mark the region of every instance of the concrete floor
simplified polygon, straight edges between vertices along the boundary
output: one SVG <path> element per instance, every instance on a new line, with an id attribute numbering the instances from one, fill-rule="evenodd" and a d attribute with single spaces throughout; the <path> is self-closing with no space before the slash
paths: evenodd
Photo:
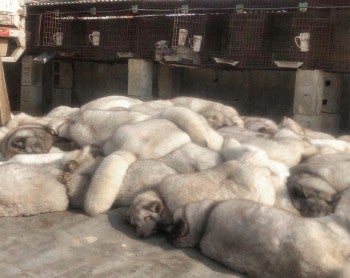
<path id="1" fill-rule="evenodd" d="M 118 209 L 93 218 L 74 212 L 61 212 L 39 215 L 31 217 L 7 218 L 0 219 L 0 277 L 7 277 L 141 277 L 244 277 L 234 273 L 226 268 L 204 257 L 196 249 L 175 249 L 161 234 L 145 240 L 137 238 L 134 229 L 122 219 L 126 209 Z"/>

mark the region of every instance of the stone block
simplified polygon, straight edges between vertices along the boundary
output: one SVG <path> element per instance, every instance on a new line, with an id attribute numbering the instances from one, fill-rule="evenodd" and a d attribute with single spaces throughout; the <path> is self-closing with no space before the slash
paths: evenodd
<path id="1" fill-rule="evenodd" d="M 310 129 L 317 131 L 321 131 L 326 132 L 335 133 L 339 130 L 340 116 L 339 114 L 320 113 L 319 115 L 312 115 L 298 114 L 294 115 L 294 119 L 298 122 L 303 126 Z"/>
<path id="2" fill-rule="evenodd" d="M 298 70 L 296 75 L 294 103 L 294 114 L 317 115 L 323 112 L 326 113 L 338 114 L 340 112 L 341 96 L 341 80 L 338 74 L 328 73 L 318 70 Z"/>
<path id="3" fill-rule="evenodd" d="M 128 59 L 128 95 L 131 97 L 136 97 L 142 100 L 151 100 L 153 97 L 152 93 L 153 75 L 153 63 L 151 60 L 139 59 Z"/>
<path id="4" fill-rule="evenodd" d="M 21 99 L 20 108 L 22 112 L 28 113 L 34 115 L 41 114 L 42 112 L 42 101 L 43 99 L 42 86 L 28 85 L 30 86 L 21 86 Z"/>

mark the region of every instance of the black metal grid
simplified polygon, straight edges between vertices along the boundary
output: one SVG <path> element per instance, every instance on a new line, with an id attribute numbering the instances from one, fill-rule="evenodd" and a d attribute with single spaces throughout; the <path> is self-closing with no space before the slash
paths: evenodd
<path id="1" fill-rule="evenodd" d="M 185 47 L 190 47 L 189 40 L 193 38 L 194 35 L 199 35 L 203 37 L 201 44 L 201 52 L 204 52 L 205 46 L 205 37 L 206 31 L 207 15 L 204 13 L 195 13 L 185 12 L 180 8 L 176 8 L 174 12 L 173 36 L 172 37 L 172 48 L 174 49 L 178 48 L 178 44 L 179 32 L 180 29 L 184 29 L 188 30 L 188 33 L 185 45 Z"/>
<path id="2" fill-rule="evenodd" d="M 71 31 L 70 26 L 66 21 L 63 21 L 59 12 L 46 11 L 43 15 L 43 24 L 42 26 L 43 30 L 42 35 L 41 41 L 42 39 L 42 46 L 47 47 L 58 47 L 69 46 L 70 44 Z M 54 36 L 59 32 L 63 34 L 63 41 L 62 46 L 57 46 L 54 40 Z"/>
<path id="3" fill-rule="evenodd" d="M 240 68 L 249 67 L 268 67 L 271 62 L 271 53 L 262 51 L 263 41 L 264 37 L 265 17 L 265 13 L 256 13 L 252 14 L 232 14 L 229 23 L 229 42 L 228 40 L 229 57 L 240 63 L 236 66 Z"/>
<path id="4" fill-rule="evenodd" d="M 294 39 L 301 33 L 310 32 L 310 15 L 307 13 L 293 12 L 295 13 L 273 13 L 266 16 L 265 20 L 266 26 L 265 31 L 263 51 L 266 52 L 271 53 L 271 60 L 280 61 L 300 61 L 305 63 L 308 56 L 309 52 L 301 52 L 299 48 L 296 45 Z"/>
<path id="5" fill-rule="evenodd" d="M 214 1 L 191 0 L 183 3 L 171 1 L 138 1 L 136 11 L 131 9 L 131 3 L 120 2 L 118 8 L 104 8 L 100 5 L 95 15 L 91 14 L 87 8 L 62 11 L 58 14 L 53 11 L 47 11 L 31 16 L 29 11 L 28 25 L 30 36 L 29 50 L 41 50 L 53 49 L 71 53 L 75 57 L 91 59 L 117 59 L 119 52 L 130 52 L 134 57 L 154 58 L 154 44 L 161 40 L 168 40 L 175 50 L 178 46 L 178 31 L 182 28 L 189 30 L 187 41 L 195 35 L 203 36 L 200 54 L 202 66 L 215 65 L 213 57 L 225 58 L 240 62 L 234 67 L 241 69 L 249 68 L 278 69 L 273 61 L 303 61 L 302 69 L 322 69 L 332 71 L 350 72 L 350 8 L 349 0 L 316 0 L 308 1 L 309 6 L 306 12 L 301 12 L 298 6 L 300 1 L 290 0 L 252 0 L 234 1 L 224 0 Z M 310 52 L 301 52 L 294 42 L 294 38 L 302 32 L 310 32 Z M 94 47 L 88 39 L 88 35 L 95 30 L 101 31 L 100 46 Z M 53 42 L 52 35 L 57 32 L 64 33 L 63 45 L 59 47 Z M 243 10 L 237 10 L 237 4 L 243 4 Z M 40 35 L 32 36 L 40 29 Z M 183 5 L 188 4 L 188 12 Z"/>
<path id="6" fill-rule="evenodd" d="M 241 62 L 236 66 L 239 68 L 278 68 L 273 61 L 284 61 L 303 62 L 302 68 L 307 69 L 322 69 L 332 71 L 339 71 L 350 72 L 350 10 L 332 9 L 322 9 L 320 10 L 313 10 L 303 13 L 296 11 L 292 12 L 264 13 L 261 12 L 241 14 L 232 14 L 229 25 L 229 56 Z M 310 32 L 310 48 L 309 52 L 301 52 L 299 48 L 295 45 L 294 39 L 299 33 Z"/>
<path id="7" fill-rule="evenodd" d="M 136 46 L 135 52 L 138 57 L 142 57 L 153 58 L 154 56 L 155 44 L 159 41 L 164 40 L 171 41 L 172 35 L 172 27 L 173 23 L 171 17 L 141 17 L 137 19 L 137 36 L 135 40 L 135 48 Z"/>

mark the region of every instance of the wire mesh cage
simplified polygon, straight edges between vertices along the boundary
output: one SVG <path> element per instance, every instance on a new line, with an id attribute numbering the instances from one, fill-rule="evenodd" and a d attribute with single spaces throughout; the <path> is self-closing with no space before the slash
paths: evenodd
<path id="1" fill-rule="evenodd" d="M 75 57 L 93 59 L 114 59 L 134 57 L 145 58 L 154 58 L 155 44 L 159 42 L 168 41 L 169 61 L 206 66 L 212 66 L 223 63 L 242 69 L 249 68 L 278 69 L 281 64 L 289 63 L 307 69 L 322 69 L 332 71 L 350 72 L 350 4 L 348 0 L 314 0 L 307 2 L 292 0 L 220 0 L 216 1 L 204 0 L 190 0 L 185 2 L 179 1 L 141 1 L 133 3 L 119 2 L 105 7 L 102 5 L 94 10 L 89 6 L 81 10 L 77 8 L 59 11 L 43 11 L 31 16 L 29 11 L 28 25 L 30 36 L 29 48 L 39 51 L 50 49 L 70 53 Z M 294 41 L 301 43 L 300 36 L 305 36 L 303 50 Z M 40 34 L 35 36 L 38 29 Z"/>
<path id="2" fill-rule="evenodd" d="M 70 37 L 70 26 L 66 22 L 61 19 L 59 12 L 45 11 L 43 15 L 44 24 L 43 25 L 42 42 L 42 46 L 47 47 L 59 47 L 64 45 L 68 45 L 70 41 L 68 38 Z"/>
<path id="3" fill-rule="evenodd" d="M 261 13 L 254 14 L 233 14 L 230 19 L 229 24 L 229 42 L 228 40 L 229 57 L 238 62 L 238 67 L 247 67 L 268 66 L 271 61 L 271 54 L 267 52 L 262 51 L 264 40 L 265 14 Z"/>
<path id="4" fill-rule="evenodd" d="M 350 23 L 349 10 L 323 9 L 325 10 L 313 10 L 302 13 L 298 11 L 288 12 L 258 12 L 242 14 L 232 14 L 229 23 L 229 56 L 233 59 L 239 61 L 238 68 L 277 68 L 279 64 L 288 62 L 306 69 L 323 69 L 333 71 L 350 71 Z M 308 36 L 307 43 L 307 49 L 301 49 L 297 46 L 296 39 L 301 36 Z"/>
<path id="5" fill-rule="evenodd" d="M 106 59 L 110 60 L 114 59 L 136 57 L 153 58 L 154 54 L 154 46 L 157 41 L 164 40 L 171 40 L 173 23 L 171 18 L 164 13 L 165 9 L 156 9 L 148 5 L 134 8 L 122 10 L 118 9 L 114 11 L 101 11 L 100 13 L 90 14 L 85 11 L 77 12 L 69 12 L 46 11 L 39 16 L 37 21 L 41 21 L 39 29 L 40 33 L 37 44 L 31 43 L 29 47 L 33 48 L 58 50 L 62 52 L 68 52 L 75 57 L 91 59 Z M 29 26 L 34 33 L 35 24 L 33 23 Z"/>
<path id="6" fill-rule="evenodd" d="M 200 57 L 198 53 L 202 52 L 203 54 L 205 47 L 205 40 L 207 19 L 207 15 L 204 13 L 189 13 L 189 11 L 183 8 L 176 8 L 174 12 L 174 19 L 172 41 L 172 48 L 175 52 L 175 56 L 179 61 L 186 62 L 194 64 L 200 64 Z"/>

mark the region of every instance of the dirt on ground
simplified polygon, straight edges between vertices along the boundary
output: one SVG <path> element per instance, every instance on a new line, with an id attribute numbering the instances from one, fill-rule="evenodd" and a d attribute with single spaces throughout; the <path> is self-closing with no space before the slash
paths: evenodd
<path id="1" fill-rule="evenodd" d="M 0 265 L 1 277 L 137 277 L 241 277 L 223 266 L 203 256 L 196 249 L 176 249 L 168 242 L 165 235 L 157 235 L 148 239 L 141 239 L 137 237 L 135 231 L 125 220 L 125 209 L 118 209 L 95 217 L 89 217 L 77 212 L 61 212 L 44 214 L 30 217 L 4 218 L 0 219 Z"/>

